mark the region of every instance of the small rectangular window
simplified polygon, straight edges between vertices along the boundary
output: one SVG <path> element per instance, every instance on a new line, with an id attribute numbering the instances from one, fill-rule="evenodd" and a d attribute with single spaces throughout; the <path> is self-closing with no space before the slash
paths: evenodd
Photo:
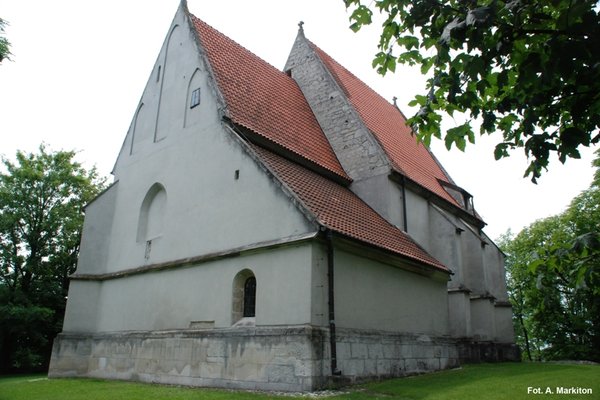
<path id="1" fill-rule="evenodd" d="M 190 107 L 191 108 L 193 108 L 199 105 L 200 103 L 200 88 L 196 88 L 198 89 L 193 90 L 191 94 Z"/>

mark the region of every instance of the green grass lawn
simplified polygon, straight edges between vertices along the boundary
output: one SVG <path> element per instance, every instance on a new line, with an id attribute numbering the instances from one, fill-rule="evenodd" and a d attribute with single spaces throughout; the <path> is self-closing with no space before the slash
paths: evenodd
<path id="1" fill-rule="evenodd" d="M 528 399 L 600 399 L 600 365 L 575 365 L 527 363 L 503 363 L 494 364 L 468 365 L 460 369 L 431 374 L 392 380 L 364 385 L 365 392 L 351 393 L 345 398 L 352 399 L 454 400 L 507 399 L 511 400 Z M 562 395 L 545 393 L 548 387 L 554 393 L 557 386 L 570 387 L 591 388 L 594 393 L 590 395 Z M 529 387 L 541 390 L 541 394 L 528 393 Z"/>
<path id="2" fill-rule="evenodd" d="M 507 399 L 511 400 L 526 399 L 600 399 L 600 365 L 516 363 L 469 365 L 460 369 L 366 384 L 345 389 L 335 396 L 326 399 L 334 399 L 375 400 L 373 399 L 434 400 Z M 15 377 L 0 377 L 0 400 L 111 400 L 115 399 L 140 400 L 177 400 L 200 399 L 212 400 L 229 399 L 235 400 L 252 399 L 290 399 L 290 397 L 247 392 L 193 388 L 88 379 L 47 379 L 41 374 Z M 592 390 L 593 394 L 555 394 L 557 386 L 564 387 L 587 388 Z M 528 388 L 540 389 L 542 394 L 528 393 Z M 547 387 L 554 393 L 546 394 Z"/>

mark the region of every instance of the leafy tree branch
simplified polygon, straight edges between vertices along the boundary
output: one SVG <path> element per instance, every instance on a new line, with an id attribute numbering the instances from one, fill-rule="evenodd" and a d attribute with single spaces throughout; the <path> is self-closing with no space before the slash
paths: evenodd
<path id="1" fill-rule="evenodd" d="M 5 36 L 5 28 L 7 24 L 7 23 L 4 19 L 0 18 L 0 63 L 5 59 L 11 60 L 10 59 L 10 54 L 11 56 L 10 47 L 10 43 L 6 37 Z"/>
<path id="2" fill-rule="evenodd" d="M 374 56 L 373 66 L 380 73 L 394 72 L 397 64 L 419 65 L 422 73 L 428 76 L 425 94 L 417 95 L 411 105 L 421 108 L 408 122 L 427 146 L 433 137 L 444 138 L 447 148 L 455 146 L 462 150 L 476 139 L 471 123 L 480 120 L 479 134 L 501 134 L 494 153 L 496 159 L 508 156 L 511 149 L 522 148 L 531 161 L 525 173 L 535 182 L 547 168 L 551 154 L 556 154 L 562 163 L 571 158 L 579 158 L 579 147 L 598 143 L 600 139 L 600 56 L 597 50 L 600 46 L 600 17 L 596 0 L 557 0 L 545 2 L 529 0 L 500 1 L 496 0 L 445 1 L 375 0 L 366 5 L 360 0 L 345 0 L 346 7 L 352 11 L 350 28 L 356 31 L 372 22 L 373 10 L 378 10 L 384 17 L 379 43 L 380 52 Z M 461 113 L 468 122 L 443 133 L 439 125 L 444 117 Z"/>

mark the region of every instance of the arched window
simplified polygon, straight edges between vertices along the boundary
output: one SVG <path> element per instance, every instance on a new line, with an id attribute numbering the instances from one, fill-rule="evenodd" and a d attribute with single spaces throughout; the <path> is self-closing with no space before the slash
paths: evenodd
<path id="1" fill-rule="evenodd" d="M 165 189 L 160 183 L 155 183 L 148 191 L 141 205 L 138 224 L 137 241 L 140 242 L 146 242 L 162 235 L 163 231 L 164 214 L 166 207 L 167 197 Z"/>
<path id="2" fill-rule="evenodd" d="M 257 282 L 254 273 L 248 269 L 244 269 L 235 276 L 233 281 L 232 304 L 232 325 L 235 324 L 244 318 L 254 318 L 256 314 L 256 294 Z"/>

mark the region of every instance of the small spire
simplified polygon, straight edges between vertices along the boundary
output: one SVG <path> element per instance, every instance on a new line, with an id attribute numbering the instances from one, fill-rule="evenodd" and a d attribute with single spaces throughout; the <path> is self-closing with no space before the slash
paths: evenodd
<path id="1" fill-rule="evenodd" d="M 298 23 L 299 29 L 299 31 L 303 32 L 303 27 L 304 23 L 305 22 L 301 21 Z"/>
<path id="2" fill-rule="evenodd" d="M 392 100 L 393 100 L 393 105 L 398 108 L 397 103 L 397 98 L 395 95 Z"/>

